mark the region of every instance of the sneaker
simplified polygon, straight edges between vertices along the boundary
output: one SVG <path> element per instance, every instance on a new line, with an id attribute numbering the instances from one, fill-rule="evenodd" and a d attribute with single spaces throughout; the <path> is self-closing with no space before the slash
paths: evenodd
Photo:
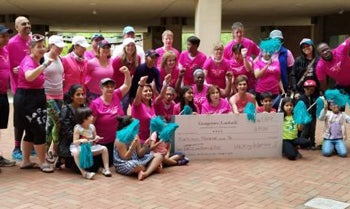
<path id="1" fill-rule="evenodd" d="M 0 157 L 0 167 L 10 167 L 15 166 L 16 162 L 17 161 L 12 161 L 5 158 L 1 156 Z"/>
<path id="2" fill-rule="evenodd" d="M 12 158 L 15 160 L 22 160 L 22 151 L 19 149 L 15 149 L 12 153 Z"/>
<path id="3" fill-rule="evenodd" d="M 92 180 L 95 175 L 95 173 L 93 172 L 84 172 L 83 177 L 89 180 Z"/>
<path id="4" fill-rule="evenodd" d="M 183 157 L 185 158 L 178 160 L 178 165 L 180 166 L 187 165 L 189 163 L 189 159 L 187 157 Z"/>
<path id="5" fill-rule="evenodd" d="M 107 177 L 111 177 L 112 175 L 111 171 L 108 169 L 103 169 L 102 172 L 103 175 Z"/>

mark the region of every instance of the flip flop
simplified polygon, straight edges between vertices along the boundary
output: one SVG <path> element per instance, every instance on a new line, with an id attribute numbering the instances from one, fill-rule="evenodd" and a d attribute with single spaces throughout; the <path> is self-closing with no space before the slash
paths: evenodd
<path id="1" fill-rule="evenodd" d="M 38 164 L 36 163 L 31 162 L 31 163 L 28 164 L 20 167 L 20 169 L 36 169 L 40 168 Z"/>
<path id="2" fill-rule="evenodd" d="M 40 169 L 42 172 L 47 173 L 53 173 L 54 172 L 54 168 L 52 167 L 48 164 L 45 164 L 41 166 Z"/>

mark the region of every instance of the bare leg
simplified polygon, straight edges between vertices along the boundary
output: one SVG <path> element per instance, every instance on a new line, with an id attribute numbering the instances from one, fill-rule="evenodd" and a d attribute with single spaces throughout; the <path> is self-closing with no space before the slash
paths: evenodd
<path id="1" fill-rule="evenodd" d="M 33 145 L 33 143 L 32 142 L 28 142 L 24 140 L 22 142 L 23 157 L 21 165 L 21 167 L 23 167 L 30 164 L 31 163 L 30 159 L 30 155 Z"/>
<path id="2" fill-rule="evenodd" d="M 77 153 L 74 153 L 73 157 L 76 164 L 82 175 L 84 175 L 84 171 L 85 172 L 80 166 L 79 156 L 80 152 L 75 152 Z"/>
<path id="3" fill-rule="evenodd" d="M 162 162 L 163 158 L 162 154 L 156 153 L 155 152 L 154 157 L 147 168 L 146 167 L 146 171 L 140 171 L 138 174 L 138 179 L 141 180 L 142 180 L 146 178 L 159 167 Z"/>
<path id="4" fill-rule="evenodd" d="M 41 144 L 39 145 L 34 145 L 34 148 L 37 154 L 37 156 L 39 161 L 39 165 L 41 166 L 45 164 L 45 158 L 46 150 L 46 146 L 45 144 Z M 31 153 L 31 150 L 30 151 Z"/>
<path id="5" fill-rule="evenodd" d="M 102 154 L 102 158 L 104 169 L 109 170 L 109 158 L 108 151 L 106 147 L 105 147 L 100 151 L 93 152 L 93 154 L 94 156 Z"/>

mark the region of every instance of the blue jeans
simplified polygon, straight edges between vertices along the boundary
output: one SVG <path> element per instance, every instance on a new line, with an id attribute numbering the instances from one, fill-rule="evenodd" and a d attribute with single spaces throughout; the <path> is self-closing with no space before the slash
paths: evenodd
<path id="1" fill-rule="evenodd" d="M 347 148 L 342 138 L 338 139 L 324 139 L 322 147 L 322 154 L 327 157 L 332 155 L 334 148 L 340 157 L 346 157 L 347 155 Z"/>

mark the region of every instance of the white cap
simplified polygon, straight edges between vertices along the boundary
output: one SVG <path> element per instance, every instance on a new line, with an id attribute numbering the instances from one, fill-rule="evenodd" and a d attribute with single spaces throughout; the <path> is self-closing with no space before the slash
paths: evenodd
<path id="1" fill-rule="evenodd" d="M 125 38 L 123 41 L 123 47 L 124 47 L 129 44 L 132 43 L 136 44 L 135 43 L 135 42 L 133 38 Z"/>
<path id="2" fill-rule="evenodd" d="M 85 48 L 89 47 L 90 45 L 87 41 L 84 36 L 74 36 L 72 40 L 72 44 L 75 45 L 79 45 Z"/>
<path id="3" fill-rule="evenodd" d="M 269 37 L 272 38 L 278 38 L 283 39 L 283 36 L 281 31 L 279 30 L 273 30 L 272 32 L 271 30 Z"/>
<path id="4" fill-rule="evenodd" d="M 63 40 L 62 36 L 54 35 L 53 35 L 49 37 L 48 41 L 49 45 L 53 44 L 60 48 L 62 48 L 66 46 L 66 45 Z"/>

